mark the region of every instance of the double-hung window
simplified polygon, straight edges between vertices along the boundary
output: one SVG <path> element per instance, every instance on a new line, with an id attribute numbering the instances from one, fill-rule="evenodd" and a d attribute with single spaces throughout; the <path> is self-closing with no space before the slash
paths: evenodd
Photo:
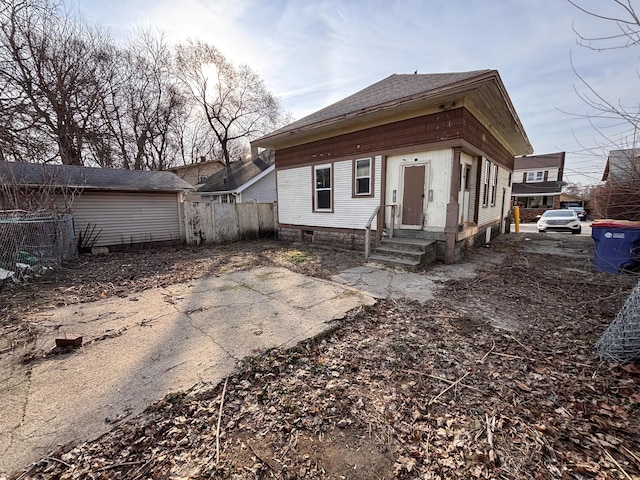
<path id="1" fill-rule="evenodd" d="M 356 159 L 355 161 L 354 172 L 354 194 L 357 196 L 369 196 L 372 192 L 372 158 Z"/>
<path id="2" fill-rule="evenodd" d="M 494 165 L 493 166 L 492 184 L 491 189 L 491 205 L 496 205 L 497 193 L 498 169 L 498 164 Z"/>
<path id="3" fill-rule="evenodd" d="M 485 159 L 484 163 L 484 167 L 483 172 L 484 170 L 483 183 L 483 195 L 482 206 L 489 206 L 489 196 L 491 169 L 491 163 L 489 160 Z"/>
<path id="4" fill-rule="evenodd" d="M 528 171 L 530 172 L 526 172 L 526 182 L 528 183 L 543 182 L 544 180 L 544 171 Z"/>
<path id="5" fill-rule="evenodd" d="M 325 165 L 318 165 L 314 166 L 314 211 L 327 212 L 332 211 L 332 164 L 327 164 Z"/>

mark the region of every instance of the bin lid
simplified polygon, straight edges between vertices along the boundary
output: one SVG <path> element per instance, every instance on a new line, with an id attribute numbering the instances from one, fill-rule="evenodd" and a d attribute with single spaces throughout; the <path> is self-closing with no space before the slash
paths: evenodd
<path id="1" fill-rule="evenodd" d="M 617 220 L 613 219 L 602 219 L 598 220 L 594 220 L 591 225 L 592 228 L 636 228 L 640 229 L 640 222 L 638 221 Z"/>

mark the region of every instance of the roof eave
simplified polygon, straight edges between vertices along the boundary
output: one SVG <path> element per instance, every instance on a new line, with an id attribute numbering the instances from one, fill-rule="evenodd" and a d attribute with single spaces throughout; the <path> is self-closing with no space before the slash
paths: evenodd
<path id="1" fill-rule="evenodd" d="M 329 131 L 336 125 L 342 122 L 359 118 L 363 120 L 376 114 L 387 111 L 391 112 L 402 107 L 409 108 L 412 104 L 417 105 L 426 101 L 437 104 L 440 99 L 454 95 L 460 95 L 473 90 L 474 85 L 480 85 L 488 81 L 495 82 L 497 92 L 506 106 L 513 121 L 519 138 L 509 140 L 515 155 L 527 155 L 533 153 L 533 149 L 520 120 L 501 80 L 496 70 L 492 70 L 475 77 L 450 85 L 419 94 L 404 97 L 349 113 L 289 130 L 264 136 L 251 142 L 252 146 L 275 149 L 282 144 L 304 138 L 308 132 L 322 133 L 324 131 Z"/>

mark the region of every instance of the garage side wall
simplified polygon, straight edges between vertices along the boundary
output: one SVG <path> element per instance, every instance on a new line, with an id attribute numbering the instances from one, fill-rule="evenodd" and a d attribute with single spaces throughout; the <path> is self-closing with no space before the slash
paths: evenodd
<path id="1" fill-rule="evenodd" d="M 81 235 L 92 230 L 97 237 L 93 246 L 126 246 L 138 244 L 161 242 L 181 242 L 181 232 L 180 205 L 177 193 L 131 193 L 109 192 L 85 192 L 74 201 L 72 209 L 76 239 Z"/>

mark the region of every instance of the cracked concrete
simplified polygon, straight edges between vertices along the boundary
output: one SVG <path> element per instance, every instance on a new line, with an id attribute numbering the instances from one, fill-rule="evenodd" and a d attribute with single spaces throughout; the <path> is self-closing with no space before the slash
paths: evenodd
<path id="1" fill-rule="evenodd" d="M 65 307 L 39 314 L 36 320 L 47 332 L 35 342 L 41 358 L 27 365 L 20 364 L 22 351 L 0 357 L 0 400 L 4 412 L 0 419 L 0 476 L 25 467 L 63 445 L 91 440 L 110 430 L 113 425 L 141 412 L 151 403 L 171 392 L 185 390 L 199 383 L 214 385 L 234 371 L 240 359 L 270 348 L 292 346 L 327 329 L 331 320 L 342 318 L 349 309 L 376 301 L 371 296 L 343 285 L 297 274 L 282 268 L 264 267 L 220 277 L 209 277 L 160 289 L 153 289 L 127 297 Z M 83 347 L 70 354 L 50 355 L 56 339 L 65 336 L 83 335 Z"/>
<path id="2" fill-rule="evenodd" d="M 25 366 L 20 364 L 21 352 L 0 356 L 0 399 L 4 412 L 0 419 L 0 475 L 26 467 L 60 446 L 96 438 L 168 393 L 186 390 L 197 384 L 214 385 L 233 372 L 242 358 L 276 346 L 292 346 L 327 329 L 331 320 L 342 318 L 347 311 L 360 305 L 373 304 L 376 298 L 404 299 L 425 302 L 432 299 L 449 279 L 475 279 L 478 267 L 501 263 L 505 256 L 489 250 L 478 249 L 471 260 L 463 264 L 431 266 L 426 274 L 417 274 L 370 264 L 345 271 L 328 281 L 304 276 L 282 268 L 263 267 L 219 277 L 210 277 L 135 294 L 125 298 L 115 298 L 92 303 L 75 305 L 41 313 L 36 320 L 47 332 L 35 342 L 41 355 L 51 352 L 56 337 L 83 335 L 83 347 L 71 354 L 50 356 Z"/>
<path id="3" fill-rule="evenodd" d="M 501 263 L 505 256 L 478 248 L 470 262 L 450 265 L 439 264 L 430 267 L 426 274 L 413 273 L 400 270 L 392 270 L 387 267 L 370 264 L 353 268 L 342 272 L 338 275 L 333 276 L 332 280 L 366 292 L 377 298 L 384 298 L 396 300 L 404 299 L 423 303 L 433 299 L 438 290 L 442 288 L 445 282 L 455 279 L 471 279 L 477 277 L 477 269 L 483 265 Z"/>

